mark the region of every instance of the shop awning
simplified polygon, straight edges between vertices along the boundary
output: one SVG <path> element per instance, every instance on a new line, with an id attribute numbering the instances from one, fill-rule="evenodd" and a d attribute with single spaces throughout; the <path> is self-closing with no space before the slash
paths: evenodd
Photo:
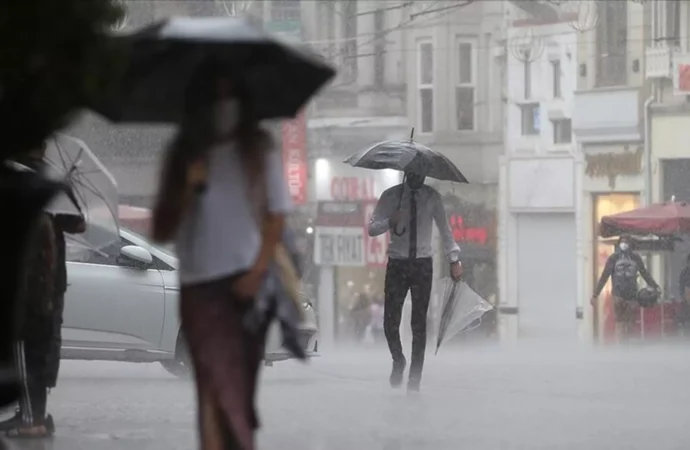
<path id="1" fill-rule="evenodd" d="M 618 236 L 624 234 L 643 235 L 672 236 L 686 233 L 690 233 L 690 205 L 684 202 L 668 202 L 670 203 L 657 204 L 613 215 L 602 217 L 599 233 L 602 237 Z"/>

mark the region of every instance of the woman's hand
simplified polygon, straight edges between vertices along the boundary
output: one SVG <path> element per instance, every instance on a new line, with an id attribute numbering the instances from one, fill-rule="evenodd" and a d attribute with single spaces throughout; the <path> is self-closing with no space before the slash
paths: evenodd
<path id="1" fill-rule="evenodd" d="M 243 299 L 253 300 L 260 288 L 265 274 L 265 270 L 255 267 L 237 279 L 234 284 L 234 290 L 235 294 Z"/>
<path id="2" fill-rule="evenodd" d="M 188 186 L 197 187 L 205 185 L 208 177 L 208 168 L 205 160 L 200 160 L 191 163 L 188 168 L 187 175 L 187 182 Z"/>

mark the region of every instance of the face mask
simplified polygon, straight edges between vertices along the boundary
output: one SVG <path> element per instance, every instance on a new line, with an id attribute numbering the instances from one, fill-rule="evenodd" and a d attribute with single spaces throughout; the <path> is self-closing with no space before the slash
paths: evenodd
<path id="1" fill-rule="evenodd" d="M 236 99 L 222 100 L 217 106 L 216 117 L 216 130 L 219 134 L 223 135 L 231 133 L 235 129 L 239 122 L 239 103 Z"/>
<path id="2" fill-rule="evenodd" d="M 620 249 L 623 251 L 627 251 L 629 248 L 629 244 L 625 242 L 622 242 L 620 245 Z"/>
<path id="3" fill-rule="evenodd" d="M 406 178 L 406 184 L 412 189 L 418 189 L 423 185 L 425 177 L 420 176 L 416 174 L 408 174 Z"/>

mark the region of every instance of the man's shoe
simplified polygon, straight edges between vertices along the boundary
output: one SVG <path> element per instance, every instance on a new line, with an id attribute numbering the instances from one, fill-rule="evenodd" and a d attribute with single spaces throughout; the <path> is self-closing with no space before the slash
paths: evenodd
<path id="1" fill-rule="evenodd" d="M 55 426 L 54 421 L 52 415 L 47 415 L 44 421 L 44 424 L 48 433 L 52 436 L 55 432 Z"/>
<path id="2" fill-rule="evenodd" d="M 420 391 L 420 381 L 410 380 L 408 380 L 407 389 L 408 394 L 412 394 L 417 393 Z"/>
<path id="3" fill-rule="evenodd" d="M 389 379 L 391 387 L 396 388 L 401 386 L 403 380 L 405 367 L 406 367 L 406 361 L 403 357 L 403 359 L 398 361 L 393 361 L 392 370 L 390 375 L 390 379 Z"/>

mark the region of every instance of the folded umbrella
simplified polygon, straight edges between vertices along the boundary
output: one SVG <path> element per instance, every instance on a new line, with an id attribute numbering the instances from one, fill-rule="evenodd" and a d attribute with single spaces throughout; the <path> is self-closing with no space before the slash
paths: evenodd
<path id="1" fill-rule="evenodd" d="M 267 275 L 255 300 L 254 307 L 245 318 L 245 327 L 251 332 L 257 332 L 272 321 L 278 320 L 281 330 L 283 347 L 299 360 L 308 359 L 305 349 L 301 346 L 299 338 L 299 326 L 303 318 L 302 310 L 290 296 L 282 283 L 277 264 L 273 263 L 269 268 Z M 282 242 L 299 276 L 303 274 L 303 266 L 299 252 L 296 245 L 294 233 L 288 228 L 284 229 Z"/>
<path id="2" fill-rule="evenodd" d="M 70 236 L 70 240 L 81 244 L 83 250 L 100 250 L 120 240 L 119 232 L 118 211 L 119 196 L 117 184 L 113 176 L 105 167 L 84 142 L 76 138 L 58 133 L 48 144 L 45 158 L 51 170 L 69 185 L 68 194 L 62 193 L 55 198 L 47 208 L 50 213 L 68 215 L 83 215 L 86 222 L 86 231 L 82 234 Z"/>
<path id="3" fill-rule="evenodd" d="M 468 284 L 462 281 L 456 281 L 451 278 L 447 278 L 441 281 L 444 291 L 441 316 L 437 339 L 436 352 L 437 354 L 441 345 L 454 337 L 461 332 L 469 330 L 473 324 L 478 322 L 485 313 L 493 309 L 492 305 L 482 298 L 470 288 Z"/>
<path id="4" fill-rule="evenodd" d="M 294 118 L 311 97 L 335 75 L 335 71 L 318 56 L 301 47 L 269 34 L 242 18 L 182 17 L 167 19 L 129 35 L 119 35 L 112 38 L 125 50 L 127 63 L 117 83 L 106 97 L 91 105 L 91 109 L 114 122 L 177 123 L 182 120 L 187 86 L 199 68 L 211 62 L 222 67 L 234 78 L 240 80 L 247 91 L 258 119 Z"/>

